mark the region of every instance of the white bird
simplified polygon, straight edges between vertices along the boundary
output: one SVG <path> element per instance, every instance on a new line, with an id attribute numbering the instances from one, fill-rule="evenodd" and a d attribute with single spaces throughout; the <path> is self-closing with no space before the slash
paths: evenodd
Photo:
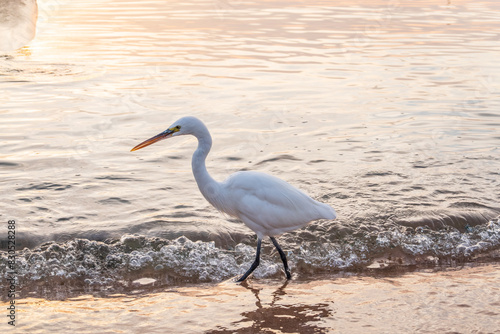
<path id="1" fill-rule="evenodd" d="M 261 244 L 263 237 L 269 236 L 280 255 L 285 271 L 287 279 L 292 279 L 285 254 L 276 240 L 274 236 L 300 228 L 314 220 L 321 219 L 336 219 L 336 211 L 328 205 L 314 200 L 303 192 L 282 180 L 267 174 L 253 171 L 242 171 L 232 174 L 223 182 L 217 182 L 209 174 L 204 163 L 212 145 L 212 138 L 207 128 L 201 120 L 191 116 L 180 118 L 166 130 L 134 147 L 131 151 L 138 150 L 161 140 L 180 135 L 194 135 L 198 140 L 198 147 L 192 156 L 192 170 L 199 189 L 208 202 L 220 211 L 239 219 L 257 234 L 258 240 L 255 260 L 248 271 L 237 282 L 244 281 L 255 269 L 259 265 Z"/>

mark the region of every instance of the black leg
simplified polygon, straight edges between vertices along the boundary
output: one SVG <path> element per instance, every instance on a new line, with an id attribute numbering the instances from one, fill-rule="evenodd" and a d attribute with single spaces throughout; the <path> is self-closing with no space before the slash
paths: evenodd
<path id="1" fill-rule="evenodd" d="M 237 280 L 237 282 L 241 282 L 243 281 L 256 269 L 260 262 L 260 255 L 261 245 L 262 239 L 258 238 L 257 248 L 255 261 L 253 263 L 250 268 L 241 278 Z"/>
<path id="2" fill-rule="evenodd" d="M 278 251 L 282 261 L 283 262 L 286 275 L 286 276 L 288 280 L 291 279 L 291 276 L 287 261 L 285 253 L 283 251 L 279 245 L 277 241 L 274 237 L 270 237 L 271 240 Z"/>

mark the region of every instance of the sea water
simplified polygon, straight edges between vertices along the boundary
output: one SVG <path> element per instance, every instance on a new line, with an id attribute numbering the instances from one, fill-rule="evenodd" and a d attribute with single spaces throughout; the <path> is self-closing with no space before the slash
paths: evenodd
<path id="1" fill-rule="evenodd" d="M 40 0 L 36 38 L 23 48 L 3 54 L 0 59 L 0 152 L 2 240 L 7 240 L 7 220 L 15 221 L 17 283 L 29 291 L 32 283 L 55 282 L 59 284 L 118 288 L 127 281 L 147 276 L 168 285 L 183 282 L 218 282 L 245 272 L 254 258 L 256 236 L 243 223 L 221 215 L 203 199 L 192 176 L 190 158 L 197 145 L 194 138 L 173 138 L 133 153 L 130 148 L 165 129 L 181 116 L 193 115 L 205 121 L 215 142 L 206 163 L 210 174 L 220 182 L 235 171 L 254 170 L 274 174 L 337 210 L 337 220 L 319 221 L 279 237 L 295 277 L 396 266 L 418 268 L 497 258 L 500 245 L 499 162 L 500 88 L 498 55 L 500 51 L 500 4 L 495 1 L 306 1 L 196 1 Z M 254 272 L 257 278 L 282 277 L 281 263 L 270 242 L 264 241 L 262 265 Z M 2 242 L 1 276 L 8 277 L 7 242 Z"/>

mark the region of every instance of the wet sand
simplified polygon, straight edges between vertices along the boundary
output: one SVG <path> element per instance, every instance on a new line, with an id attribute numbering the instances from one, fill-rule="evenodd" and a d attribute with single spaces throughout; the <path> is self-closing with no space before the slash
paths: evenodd
<path id="1" fill-rule="evenodd" d="M 435 272 L 416 272 L 398 276 L 368 277 L 357 276 L 309 281 L 293 280 L 287 283 L 275 280 L 251 280 L 241 286 L 229 280 L 216 285 L 201 285 L 168 289 L 155 293 L 119 294 L 103 298 L 86 295 L 61 301 L 32 298 L 17 300 L 17 325 L 14 331 L 4 320 L 0 327 L 14 333 L 68 333 L 72 331 L 80 333 L 307 333 L 500 333 L 500 263 L 481 266 Z M 5 310 L 6 303 L 0 307 Z"/>

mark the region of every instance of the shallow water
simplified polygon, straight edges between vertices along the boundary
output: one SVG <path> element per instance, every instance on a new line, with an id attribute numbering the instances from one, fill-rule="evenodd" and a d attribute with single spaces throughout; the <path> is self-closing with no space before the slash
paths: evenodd
<path id="1" fill-rule="evenodd" d="M 62 301 L 31 298 L 19 300 L 17 333 L 42 333 L 53 332 L 56 327 L 59 332 L 75 331 L 79 333 L 112 333 L 117 331 L 159 333 L 359 333 L 499 333 L 499 317 L 500 295 L 499 290 L 500 272 L 498 264 L 437 273 L 423 272 L 399 276 L 373 277 L 352 277 L 306 281 L 294 281 L 284 284 L 273 281 L 250 281 L 240 285 L 229 282 L 164 290 L 151 293 L 143 293 L 139 284 L 133 293 L 111 295 L 105 298 L 86 294 Z M 6 304 L 0 304 L 2 310 Z"/>
<path id="2" fill-rule="evenodd" d="M 500 4 L 494 1 L 343 2 L 235 1 L 88 1 L 40 0 L 36 38 L 28 45 L 0 58 L 0 111 L 2 152 L 0 158 L 2 218 L 16 220 L 19 278 L 26 285 L 49 277 L 64 281 L 82 280 L 86 284 L 117 284 L 118 278 L 154 276 L 165 281 L 219 281 L 244 272 L 253 258 L 255 235 L 242 224 L 222 216 L 200 196 L 190 170 L 190 157 L 196 145 L 193 139 L 169 140 L 137 152 L 129 152 L 133 146 L 163 130 L 182 115 L 192 114 L 207 122 L 215 143 L 206 165 L 218 181 L 237 170 L 259 170 L 277 175 L 338 210 L 338 220 L 317 222 L 280 238 L 296 275 L 351 269 L 356 270 L 380 264 L 422 266 L 470 261 L 496 250 L 500 246 L 499 206 L 499 96 Z M 260 278 L 281 277 L 280 266 L 269 244 L 265 244 L 263 263 L 255 275 Z"/>

